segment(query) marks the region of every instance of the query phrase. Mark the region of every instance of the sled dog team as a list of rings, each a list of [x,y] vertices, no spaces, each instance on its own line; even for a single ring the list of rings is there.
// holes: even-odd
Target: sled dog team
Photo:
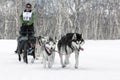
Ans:
[[[49,67],[47,68],[51,68],[54,62],[55,57],[55,53],[56,54],[58,53],[60,58],[60,62],[63,69],[65,67],[69,64],[69,60],[71,53],[72,55],[74,51],[75,57],[75,67],[77,70],[79,63],[79,54],[80,50],[83,50],[83,48],[81,47],[84,43],[85,42],[83,38],[82,39],[82,34],[76,33],[67,33],[66,35],[62,36],[60,40],[57,41],[55,38],[55,40],[50,37],[44,37],[38,36],[40,37],[36,37],[30,42],[27,41],[29,40],[21,40],[21,42],[18,47],[18,53],[19,61],[21,61],[21,57],[22,55],[20,54],[23,54],[23,61],[27,63],[28,63],[27,57],[29,52],[28,53],[28,48],[27,44],[29,43],[30,47],[32,45],[32,49],[32,51],[30,55],[34,56],[33,57],[32,62],[34,62],[34,60],[39,58],[40,59],[41,57],[44,65],[44,68]],[[23,44],[24,44],[27,43],[26,45],[23,46]],[[65,56],[65,59],[63,59],[63,56]],[[34,44],[33,46],[32,43],[33,44]]]

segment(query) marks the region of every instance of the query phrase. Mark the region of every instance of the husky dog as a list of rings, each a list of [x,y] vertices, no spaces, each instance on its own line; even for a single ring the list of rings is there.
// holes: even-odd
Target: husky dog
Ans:
[[[29,55],[33,56],[33,58],[31,62],[33,63],[35,58],[35,37],[31,38],[27,37],[22,37],[18,44],[18,57],[19,61],[21,61],[21,57],[23,53],[23,59],[25,63],[28,63],[28,53]],[[32,50],[30,54],[29,54],[28,49],[31,48]]]
[[[55,47],[56,45],[53,39],[52,38],[46,39],[48,38],[45,38],[41,40],[42,45],[41,43],[41,45],[43,49],[42,48],[43,61],[44,67],[45,69],[47,64],[49,69],[50,68],[51,68],[54,62],[55,54]]]
[[[58,48],[58,52],[60,57],[61,64],[63,68],[66,67],[67,64],[69,64],[69,58],[71,53],[74,52],[75,52],[75,68],[78,68],[79,60],[79,51],[84,49],[80,47],[82,46],[81,45],[84,43],[84,39],[82,38],[82,34],[74,33],[67,33],[65,36],[61,37],[61,38],[58,42],[58,46],[57,44]],[[65,52],[65,60],[63,64],[63,53],[61,52]]]

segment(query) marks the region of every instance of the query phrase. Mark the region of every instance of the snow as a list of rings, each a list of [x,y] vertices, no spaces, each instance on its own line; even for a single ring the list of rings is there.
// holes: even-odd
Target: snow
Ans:
[[[31,63],[30,60],[31,60],[31,56],[29,56],[29,63],[27,64],[23,63],[23,61],[21,62],[18,61],[18,56],[14,52],[16,48],[17,41],[15,40],[0,40],[0,80],[120,80],[120,40],[86,40],[85,44],[83,45],[84,51],[81,51],[79,57],[79,68],[77,69],[74,68],[74,54],[71,55],[70,60],[70,65],[69,65],[65,68],[61,68],[61,67],[58,54],[56,54],[55,61],[55,62],[52,68],[50,69],[46,68],[43,68],[43,64],[40,63],[40,60],[36,60],[35,63]]]

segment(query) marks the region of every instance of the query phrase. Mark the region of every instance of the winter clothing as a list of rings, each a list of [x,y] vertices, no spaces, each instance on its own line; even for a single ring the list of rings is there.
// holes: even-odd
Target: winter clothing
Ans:
[[[20,35],[22,36],[26,36],[28,34],[30,36],[34,35],[34,20],[35,16],[34,12],[31,11],[31,9],[28,13],[26,10],[24,10],[20,17],[20,21],[22,25],[20,29]]]

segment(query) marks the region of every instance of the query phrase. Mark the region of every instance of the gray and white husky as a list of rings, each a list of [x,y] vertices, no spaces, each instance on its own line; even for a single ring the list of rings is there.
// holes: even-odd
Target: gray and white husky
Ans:
[[[78,68],[79,62],[79,51],[84,49],[80,46],[85,42],[83,38],[82,39],[82,34],[76,33],[67,33],[65,36],[61,37],[61,38],[58,42],[57,48],[58,46],[58,51],[60,58],[61,64],[63,68],[67,66],[66,65],[70,64],[69,63],[69,58],[72,52],[76,53],[75,54],[75,68]],[[65,52],[65,59],[63,63],[63,60],[63,52]]]
[[[43,38],[45,39],[41,39],[42,52],[43,60],[44,67],[45,69],[47,65],[49,69],[50,68],[51,68],[54,62],[55,54],[55,49],[56,45],[54,40],[51,38]]]

